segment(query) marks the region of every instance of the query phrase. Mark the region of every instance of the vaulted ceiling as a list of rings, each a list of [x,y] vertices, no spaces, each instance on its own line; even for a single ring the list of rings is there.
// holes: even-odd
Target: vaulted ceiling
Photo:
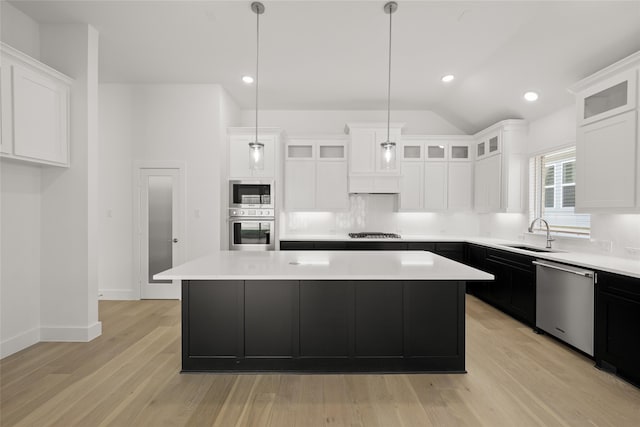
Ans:
[[[432,110],[470,134],[504,118],[521,118],[533,120],[574,102],[566,87],[592,73],[640,49],[640,1],[563,2],[401,1],[393,19],[392,109]],[[100,31],[100,81],[136,83],[218,83],[224,86],[243,109],[254,109],[254,88],[241,82],[241,76],[255,73],[255,15],[250,9],[250,1],[14,1],[10,3],[40,23],[89,23]],[[389,17],[383,11],[384,1],[324,1],[264,1],[266,12],[261,16],[260,85],[260,108],[288,110],[386,110]],[[522,94],[530,89],[541,93],[536,103],[524,102]],[[447,85],[439,79],[450,72],[457,78]]]

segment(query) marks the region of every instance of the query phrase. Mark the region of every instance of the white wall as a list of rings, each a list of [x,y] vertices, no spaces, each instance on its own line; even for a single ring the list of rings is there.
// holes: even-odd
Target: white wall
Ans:
[[[97,136],[98,68],[98,32],[90,26],[81,24],[41,25],[41,56],[44,62],[75,79],[71,89],[70,151],[72,156],[69,169],[48,167],[42,169],[42,248],[41,271],[41,339],[47,341],[89,341],[101,334],[101,324],[98,320],[98,226],[97,221],[98,193],[98,140]]]
[[[40,338],[40,283],[41,229],[40,224],[41,202],[41,172],[39,166],[2,159],[0,163],[1,203],[0,232],[1,240],[0,255],[0,358],[13,353],[38,342]]]
[[[372,111],[341,110],[323,111],[305,110],[301,111],[281,110],[259,110],[259,127],[278,127],[282,129],[288,134],[339,134],[344,133],[345,124],[351,122],[387,122],[387,111]],[[460,135],[465,133],[432,111],[405,111],[401,110],[391,112],[391,122],[407,122],[402,134]],[[242,110],[241,125],[255,127],[255,110]]]
[[[221,167],[225,162],[226,126],[237,124],[238,110],[236,104],[219,85],[196,85],[176,84],[142,85],[105,84],[101,86],[100,119],[101,126],[100,145],[100,194],[104,196],[100,204],[101,263],[99,284],[102,297],[108,299],[125,299],[136,298],[139,291],[132,262],[133,246],[133,202],[134,162],[182,161],[186,168],[186,194],[184,252],[186,261],[220,249],[223,217],[221,189],[222,183]]]
[[[591,239],[557,237],[552,247],[560,249],[581,251],[630,258],[638,258],[637,254],[633,253],[625,248],[640,248],[640,214],[626,214],[622,215],[608,214],[592,214],[591,219]],[[576,137],[576,113],[575,104],[532,122],[529,124],[528,147],[529,156],[536,155],[569,145],[575,145]],[[544,245],[546,240],[542,235],[531,235],[527,233],[528,221],[528,214],[490,214],[480,216],[480,235],[485,236],[496,237],[516,240],[521,239],[540,245]]]
[[[0,231],[0,358],[4,357],[38,342],[40,338],[40,287],[41,233],[41,167],[3,159],[0,163],[0,204],[1,208]],[[37,23],[5,1],[0,2],[0,40],[36,58],[40,57],[40,30]]]
[[[133,94],[130,86],[120,85],[103,85],[99,89],[99,208],[98,212],[100,236],[100,250],[98,270],[100,297],[108,299],[136,299],[138,294],[133,288],[133,279],[134,259],[132,242],[134,230],[133,225],[133,119]]]
[[[38,23],[6,1],[0,2],[0,40],[36,59],[40,59],[40,32]]]

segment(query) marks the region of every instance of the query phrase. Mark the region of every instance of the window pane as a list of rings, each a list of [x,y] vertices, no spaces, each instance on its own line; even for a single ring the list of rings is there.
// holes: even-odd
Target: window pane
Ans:
[[[575,207],[575,188],[574,184],[569,186],[563,186],[562,191],[562,206],[565,207]]]
[[[544,207],[547,208],[553,208],[554,206],[554,188],[546,188],[545,190],[544,203]]]
[[[565,163],[563,166],[563,183],[567,184],[570,183],[575,183],[575,162],[568,162],[570,163]]]
[[[545,168],[545,186],[550,186],[554,185],[554,171],[555,167],[554,166],[550,166]]]

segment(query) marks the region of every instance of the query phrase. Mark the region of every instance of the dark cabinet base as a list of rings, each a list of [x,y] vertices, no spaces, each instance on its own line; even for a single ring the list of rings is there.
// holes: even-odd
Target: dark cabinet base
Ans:
[[[265,371],[313,372],[465,372],[465,283],[453,281],[183,281],[182,368],[183,372],[214,371],[255,372]]]

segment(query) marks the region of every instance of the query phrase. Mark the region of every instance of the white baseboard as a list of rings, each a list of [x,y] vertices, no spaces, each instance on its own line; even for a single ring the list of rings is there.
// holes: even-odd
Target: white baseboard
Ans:
[[[39,342],[40,340],[40,328],[34,328],[1,342],[0,345],[0,359],[4,358],[24,349]]]
[[[101,335],[102,329],[101,322],[97,322],[87,327],[42,327],[40,331],[40,337],[41,341],[50,342],[88,342]]]
[[[140,298],[137,292],[129,289],[99,289],[99,300],[139,300]]]

